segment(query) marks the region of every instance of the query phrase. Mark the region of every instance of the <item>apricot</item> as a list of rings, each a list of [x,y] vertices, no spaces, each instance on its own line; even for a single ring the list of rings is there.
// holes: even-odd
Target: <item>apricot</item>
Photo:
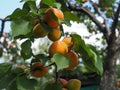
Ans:
[[[62,41],[66,43],[69,48],[70,49],[71,49],[73,45],[72,38],[73,37],[64,37]]]
[[[61,32],[59,28],[53,28],[55,29],[51,29],[53,30],[49,32],[47,36],[48,36],[48,37],[51,41],[55,41],[59,40],[61,36]]]
[[[46,22],[48,24],[49,27],[54,28],[58,27],[60,25],[59,20],[63,20],[64,19],[64,15],[62,11],[56,8],[49,8],[45,11],[45,15],[43,19],[44,22]],[[55,18],[57,18],[55,19]],[[56,20],[57,19],[57,20]]]
[[[62,88],[62,90],[69,90],[66,88]]]
[[[40,23],[39,23],[35,25],[33,29],[33,37],[36,38],[45,37],[48,33]]]
[[[89,0],[82,0],[83,3],[87,2]]]
[[[111,9],[108,7],[103,8],[107,11]]]
[[[72,51],[70,51],[64,55],[69,58],[70,61],[70,65],[66,68],[66,70],[70,70],[76,67],[78,63],[78,56],[75,52],[71,50]]]
[[[15,46],[14,45],[12,42],[8,45],[11,47]]]
[[[66,54],[68,52],[68,48],[66,44],[63,42],[58,40],[58,41],[53,42],[50,46],[49,49],[49,55],[52,56],[57,53],[64,54]]]
[[[77,79],[72,79],[70,80],[69,80],[66,86],[67,89],[70,90],[80,90],[81,85],[81,81]]]
[[[24,65],[17,65],[18,70],[19,69],[23,69]]]
[[[30,72],[30,68],[28,67],[27,67],[23,70],[26,72]]]
[[[60,81],[62,84],[64,88],[68,82],[68,81],[62,78],[60,78]]]
[[[120,86],[120,81],[117,81],[116,84],[119,88]]]
[[[42,66],[44,65],[40,62],[37,62],[35,63],[31,66],[32,70],[31,69],[32,76],[37,77],[41,77],[45,76],[48,72],[48,67]]]

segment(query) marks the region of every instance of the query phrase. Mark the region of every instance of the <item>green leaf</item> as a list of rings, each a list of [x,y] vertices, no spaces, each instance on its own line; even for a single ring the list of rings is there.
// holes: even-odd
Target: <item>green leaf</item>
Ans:
[[[31,41],[29,40],[27,40],[21,44],[21,49],[22,47],[21,54],[24,59],[28,59],[33,55],[32,52],[31,45]]]
[[[102,77],[103,73],[103,63],[101,59],[99,58],[98,57],[96,64],[95,62],[96,69],[97,67],[98,72]]]
[[[36,14],[37,13],[37,9],[36,4],[34,1],[30,1],[25,3],[29,4],[28,5],[31,11]]]
[[[30,9],[29,5],[26,1],[26,4],[25,2],[22,8],[23,10],[27,10],[29,13]]]
[[[37,81],[34,79],[29,79],[25,76],[27,75],[22,76],[24,75],[17,77],[17,86],[18,90],[35,90],[35,86],[37,85]]]
[[[0,66],[0,78],[2,78],[2,76],[6,75],[7,72],[11,70],[12,66],[12,64],[8,63],[1,63]]]
[[[78,15],[75,14],[67,11],[65,12],[64,13],[65,19],[75,21],[80,22],[80,18],[76,16]]]
[[[12,81],[14,82],[10,83],[6,90],[18,90],[17,87],[16,81]]]
[[[26,15],[28,12],[26,9],[22,10],[19,8],[18,8],[10,15],[6,17],[13,19],[17,19],[22,17]]]
[[[48,56],[44,54],[39,54],[34,56],[35,58],[35,59],[39,60],[44,63],[45,63],[51,58],[48,58]]]
[[[98,59],[98,55],[91,49],[85,44],[84,40],[82,40],[82,39],[79,35],[75,34],[74,35],[73,33],[72,38],[74,45],[75,50],[81,54],[83,61],[83,62],[88,69],[94,72],[96,72],[101,75],[102,75],[103,71],[102,70],[102,63],[100,63],[100,61]],[[99,63],[99,67],[98,65]]]
[[[11,25],[12,33],[13,37],[17,37],[21,35],[26,35],[32,31],[33,26],[29,21],[21,20],[23,19],[18,19],[13,21],[12,21]]]
[[[62,90],[62,84],[60,83],[48,83],[45,88],[45,90]]]
[[[24,69],[16,68],[12,70],[12,72],[19,75],[20,73],[24,73]]]
[[[97,47],[91,46],[93,45],[88,45],[90,49],[91,48],[94,52],[92,53],[95,53],[97,55],[96,59],[97,59],[95,63],[95,65],[97,69],[99,72],[98,72],[101,76],[103,73],[103,64],[102,59],[103,61],[103,55],[101,59],[101,54],[99,52],[96,48]]]
[[[77,2],[82,3],[82,0],[76,0]]]
[[[43,27],[46,32],[49,32],[53,30],[48,26],[48,25],[43,22],[40,21],[41,26]]]
[[[10,73],[8,74],[7,74],[3,77],[0,79],[0,90],[5,89],[3,88],[8,88],[10,84],[11,85],[13,82],[14,81],[16,80],[16,75],[11,73]]]
[[[54,63],[55,61],[55,63],[57,66],[57,71],[61,70],[68,67],[69,65],[69,59],[63,55],[62,54],[58,54],[58,53],[54,55],[51,59]]]
[[[55,3],[57,8],[57,9],[61,9],[61,4],[59,3]]]
[[[56,1],[54,0],[41,0],[41,3],[46,4],[46,5],[56,7],[56,3],[55,5]]]

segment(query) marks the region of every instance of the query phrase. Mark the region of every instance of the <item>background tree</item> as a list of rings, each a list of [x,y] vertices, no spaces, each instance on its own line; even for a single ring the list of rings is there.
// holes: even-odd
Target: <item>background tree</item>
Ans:
[[[59,76],[59,71],[60,73],[62,69],[65,73],[64,68],[65,68],[69,65],[68,63],[68,59],[62,55],[61,54],[57,54],[52,56],[53,57],[49,56],[48,48],[49,48],[50,41],[49,40],[47,44],[44,44],[49,47],[42,51],[43,52],[36,55],[31,48],[31,47],[34,42],[38,37],[34,37],[33,30],[34,26],[39,23],[41,25],[37,26],[44,28],[41,30],[46,31],[44,35],[39,37],[39,38],[43,38],[46,33],[52,32],[53,26],[56,25],[56,22],[52,25],[48,23],[49,20],[53,21],[52,20],[46,16],[47,19],[45,19],[46,9],[52,7],[56,8],[61,9],[64,15],[64,20],[55,15],[54,11],[54,9],[52,13],[47,13],[52,16],[53,20],[58,21],[60,24],[59,28],[62,33],[62,37],[66,36],[70,36],[71,36],[74,47],[69,48],[75,51],[79,56],[79,59],[82,59],[82,62],[85,67],[88,71],[96,73],[99,76],[100,80],[100,89],[103,90],[117,90],[116,81],[116,62],[119,57],[120,41],[119,43],[120,35],[120,31],[119,33],[120,25],[120,1],[118,0],[112,0],[108,2],[108,0],[97,0],[99,1],[91,0],[41,0],[40,5],[36,6],[35,0],[23,0],[20,2],[24,2],[23,8],[22,9],[18,8],[10,15],[8,16],[4,19],[0,19],[2,21],[1,28],[1,34],[0,36],[4,38],[4,42],[1,42],[1,46],[5,48],[5,50],[4,51],[1,47],[1,53],[6,53],[12,55],[12,59],[8,63],[4,63],[0,64],[0,71],[1,69],[0,77],[0,81],[1,83],[0,88],[2,89],[6,87],[8,89],[13,89],[13,86],[15,90],[20,89],[28,89],[32,90],[37,89],[44,90],[44,86],[47,90],[51,88],[57,89],[54,85],[46,84],[47,80],[43,78],[39,80],[40,79],[32,78],[31,80],[31,72],[33,72],[35,77],[37,75],[32,71],[36,71],[36,67],[42,67],[40,68],[43,72],[44,70],[44,65],[47,66],[54,66],[55,68],[52,73],[56,72],[55,73],[56,82]],[[68,26],[72,26],[70,21],[74,21],[80,23],[84,23],[88,28],[88,30],[91,34],[96,33],[94,34],[103,33],[102,42],[103,40],[106,47],[99,49],[93,45],[87,44],[84,41],[85,38],[81,38],[81,36],[77,34],[72,34],[68,33],[68,35],[65,34],[64,31],[62,24],[64,24]],[[11,21],[12,36],[15,40],[12,41],[12,44],[8,44],[7,37],[8,39],[8,35],[3,35],[4,25],[5,21]],[[19,48],[16,42],[16,39],[25,39],[22,43]],[[43,66],[42,64],[34,65],[35,61],[43,61]],[[52,78],[55,76],[52,76],[50,72],[49,75],[45,77],[48,78]],[[96,18],[101,17],[102,22]],[[58,90],[62,87],[59,83],[58,85],[59,89]],[[28,59],[32,60],[28,63],[27,61]],[[26,83],[23,85],[22,81]],[[86,37],[89,39],[90,37],[91,36]],[[40,48],[41,51],[44,48]],[[45,42],[49,39],[44,39],[46,40]],[[59,37],[57,37],[58,41]],[[14,42],[14,46],[12,45]],[[44,45],[43,43],[41,46]],[[57,62],[60,61],[61,59],[61,62]],[[61,57],[62,59],[59,58]],[[29,71],[30,68],[30,73]]]

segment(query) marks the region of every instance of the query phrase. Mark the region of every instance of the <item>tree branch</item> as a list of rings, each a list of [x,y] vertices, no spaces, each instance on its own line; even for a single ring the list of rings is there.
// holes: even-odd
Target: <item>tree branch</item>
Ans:
[[[105,28],[103,33],[105,37],[107,42],[109,41],[109,37],[111,33],[110,30],[109,25],[108,27],[108,23],[106,19],[103,15],[101,11],[92,0],[90,0],[90,1],[93,6],[93,7],[98,14],[103,18],[105,24]]]
[[[4,18],[0,18],[1,21],[6,21],[4,22],[9,21],[11,21],[11,19],[7,18],[2,19]]]
[[[6,18],[4,19],[0,18],[1,22],[2,22],[1,25],[0,37],[2,37],[4,30],[5,22],[8,21],[12,21],[10,19]]]
[[[4,31],[5,21],[3,19],[1,26],[0,37],[2,37]]]
[[[120,2],[118,6],[118,7],[114,15],[113,23],[112,24],[111,33],[109,41],[109,44],[114,42],[112,41],[116,38],[115,34],[115,30],[117,26],[118,22],[118,20],[120,12]]]
[[[118,23],[118,20],[120,12],[120,3],[119,3],[116,13],[114,15],[114,20],[112,26],[112,31],[114,32]]]
[[[70,9],[74,11],[78,11],[86,14],[95,24],[99,27],[101,32],[104,32],[104,28],[102,24],[95,18],[94,14],[93,14],[87,9],[81,6],[77,6],[79,7],[73,5],[68,1],[70,0],[67,0],[67,2],[69,6],[68,5],[69,9]]]

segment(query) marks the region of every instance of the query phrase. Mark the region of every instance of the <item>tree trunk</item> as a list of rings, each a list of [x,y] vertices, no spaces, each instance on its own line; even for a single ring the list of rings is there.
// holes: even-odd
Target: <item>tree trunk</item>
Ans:
[[[104,61],[104,73],[102,78],[101,79],[101,84],[100,82],[101,87],[100,85],[100,90],[118,90],[118,87],[116,85],[116,78],[117,80],[116,73],[116,67],[115,69],[116,65],[116,62],[120,54],[119,47],[117,43],[115,41],[115,43],[111,45],[108,47],[108,51],[106,57]]]
[[[113,69],[113,71],[105,71],[103,76],[101,80],[101,83],[100,90],[118,90],[117,86],[116,85],[116,73]]]

